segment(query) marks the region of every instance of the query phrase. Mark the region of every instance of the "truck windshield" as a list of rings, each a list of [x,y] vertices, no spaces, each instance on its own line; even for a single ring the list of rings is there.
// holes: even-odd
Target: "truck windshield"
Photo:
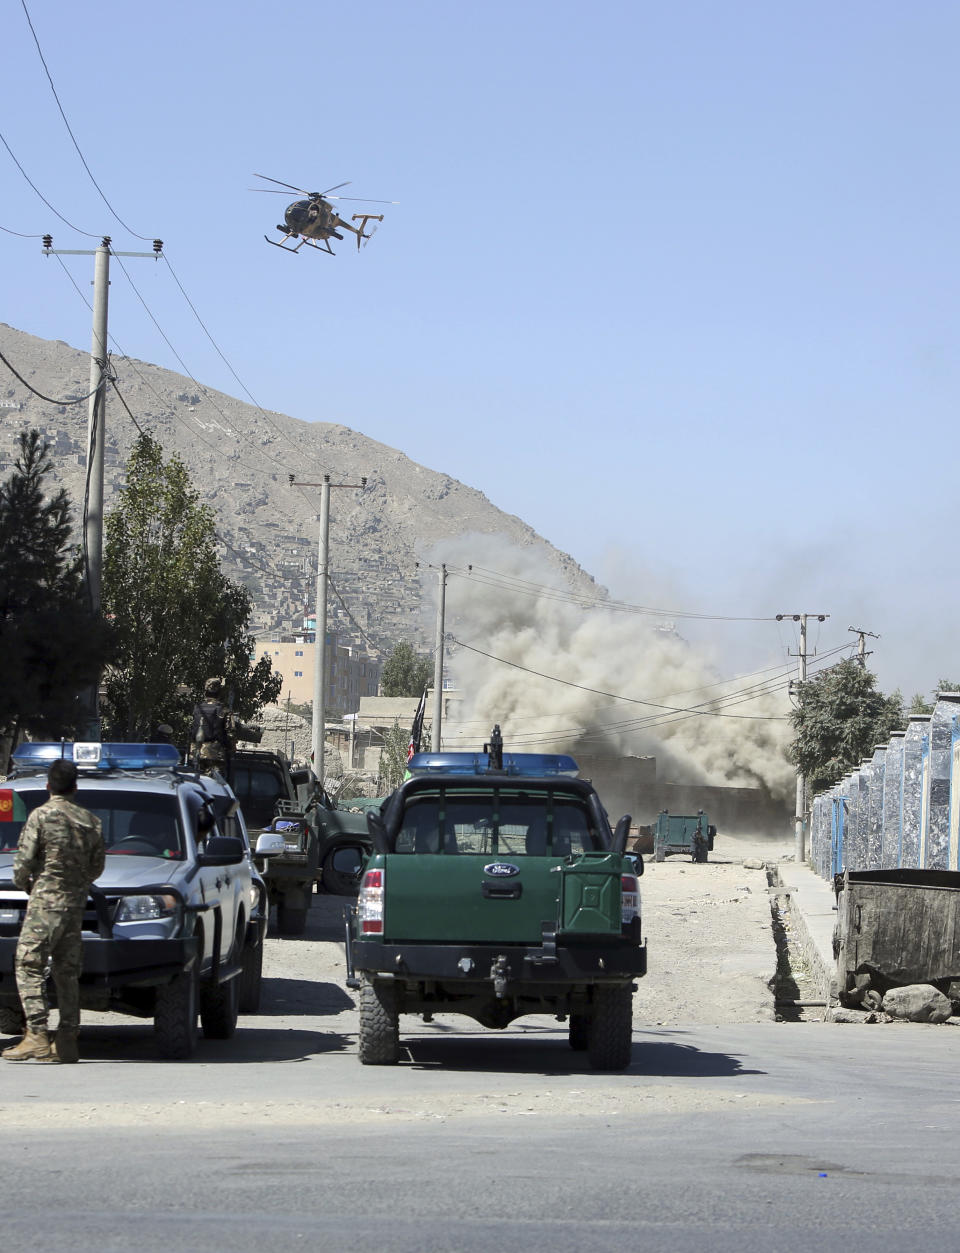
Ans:
[[[396,853],[448,853],[494,855],[515,857],[540,856],[562,857],[602,847],[588,810],[577,798],[557,795],[550,791],[538,793],[493,789],[479,793],[442,788],[435,792],[416,794],[406,806],[395,846]]]
[[[176,796],[84,787],[82,782],[77,794],[77,803],[100,819],[107,853],[182,859],[184,855],[184,842]],[[11,821],[0,824],[0,851],[11,852],[16,848],[23,821]],[[27,815],[49,798],[45,790],[18,790],[18,798],[23,801]]]

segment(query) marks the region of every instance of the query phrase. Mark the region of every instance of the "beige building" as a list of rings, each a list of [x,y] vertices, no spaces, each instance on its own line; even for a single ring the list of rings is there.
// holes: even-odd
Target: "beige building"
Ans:
[[[356,712],[362,698],[377,695],[381,664],[369,651],[342,641],[335,632],[328,632],[325,652],[327,676],[324,701],[328,717],[339,717]],[[283,687],[277,703],[283,708],[289,700],[292,705],[311,704],[314,698],[315,640],[313,633],[301,632],[296,634],[272,632],[261,634],[256,641],[256,658],[268,657],[274,669],[283,675]]]

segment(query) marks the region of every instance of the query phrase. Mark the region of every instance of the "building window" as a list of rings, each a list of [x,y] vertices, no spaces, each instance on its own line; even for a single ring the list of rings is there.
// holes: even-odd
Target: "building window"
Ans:
[[[295,652],[295,656],[300,657],[304,655],[303,650],[296,650]]]
[[[294,677],[303,677],[303,672],[301,671],[294,671]]]

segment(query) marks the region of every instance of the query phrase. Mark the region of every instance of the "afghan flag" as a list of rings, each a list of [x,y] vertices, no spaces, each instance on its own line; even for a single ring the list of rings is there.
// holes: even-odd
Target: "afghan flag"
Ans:
[[[0,788],[0,822],[25,822],[27,815],[26,807],[18,792],[8,788]]]
[[[422,735],[427,695],[426,687],[423,692],[414,718],[407,754],[407,761],[409,761],[415,753],[419,752]]]

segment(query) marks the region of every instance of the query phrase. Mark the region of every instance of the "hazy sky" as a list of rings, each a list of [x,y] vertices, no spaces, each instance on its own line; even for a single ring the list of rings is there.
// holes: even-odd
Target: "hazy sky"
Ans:
[[[727,3],[411,2],[292,6],[174,0],[162,7],[98,0],[79,5],[28,0],[29,12],[65,112],[89,167],[119,216],[142,236],[163,238],[170,265],[230,364],[260,405],[304,419],[343,422],[479,489],[578,560],[623,600],[732,617],[803,611],[830,613],[819,646],[839,644],[853,625],[881,634],[872,662],[885,689],[924,690],[960,673],[954,624],[960,605],[952,548],[958,383],[957,141],[960,8],[953,2]],[[2,0],[4,68],[0,132],[53,208],[96,239],[73,232],[36,197],[2,146],[0,227],[28,234],[53,233],[56,248],[88,248],[107,232],[118,250],[150,249],[121,226],[92,187],[57,109],[20,0]],[[252,193],[254,170],[312,190],[351,180],[344,193],[398,201],[368,249],[285,256],[262,240],[282,218],[286,198]],[[57,260],[41,256],[39,241],[0,232],[1,319],[20,329],[87,348],[90,316]],[[196,321],[165,262],[124,262],[164,334],[202,383],[244,395]],[[110,329],[126,354],[183,369],[115,264]],[[796,646],[793,630],[724,622],[700,628],[729,674]],[[86,293],[92,260],[63,258]]]

